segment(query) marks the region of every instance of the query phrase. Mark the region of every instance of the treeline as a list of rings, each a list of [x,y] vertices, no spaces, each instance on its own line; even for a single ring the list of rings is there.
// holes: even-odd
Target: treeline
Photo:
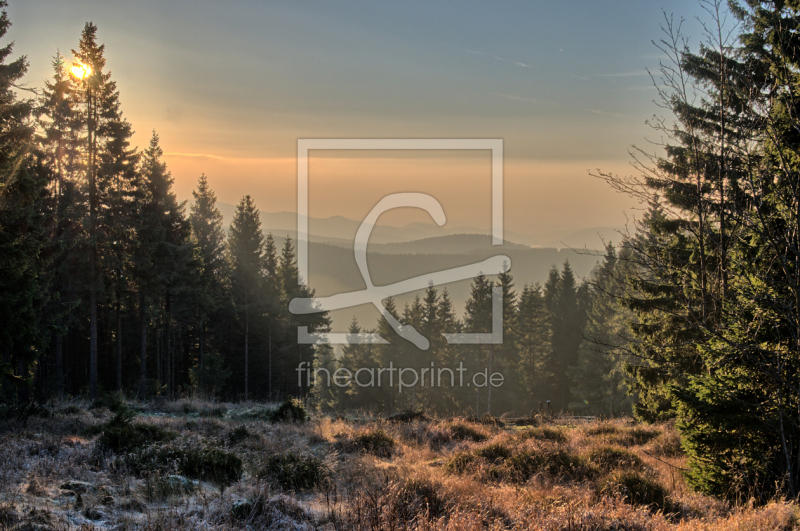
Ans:
[[[131,146],[132,127],[122,114],[119,91],[105,65],[104,46],[97,42],[97,27],[89,23],[84,29],[70,65],[59,53],[53,60],[53,76],[35,98],[17,98],[14,84],[26,73],[25,57],[9,62],[11,44],[0,50],[0,230],[0,353],[3,373],[0,391],[6,400],[38,400],[57,395],[87,395],[94,400],[103,392],[118,390],[142,397],[175,396],[189,392],[232,398],[274,398],[308,393],[290,377],[300,361],[313,361],[314,347],[297,343],[297,324],[307,325],[312,332],[328,330],[327,316],[295,317],[286,310],[289,298],[313,294],[297,282],[298,271],[290,238],[279,250],[271,236],[263,236],[257,208],[249,196],[243,197],[227,232],[205,176],[200,177],[191,209],[177,200],[155,131],[144,152]],[[6,34],[10,23],[3,10],[0,34]]]
[[[631,412],[632,399],[628,395],[622,368],[627,360],[627,324],[622,315],[630,315],[618,301],[628,261],[619,261],[614,247],[609,245],[605,256],[586,282],[579,283],[567,260],[559,271],[554,265],[544,285],[536,284],[517,289],[510,270],[503,271],[494,282],[482,274],[474,279],[463,317],[457,316],[447,290],[439,291],[433,285],[400,311],[391,297],[384,303],[388,312],[404,325],[412,326],[431,342],[426,351],[399,337],[383,316],[374,328],[365,328],[353,317],[348,333],[355,337],[378,333],[387,343],[348,344],[338,360],[329,354],[315,367],[315,396],[323,409],[361,409],[385,412],[420,409],[445,415],[462,412],[528,415],[550,410],[609,416],[617,416]],[[492,332],[492,289],[502,292],[502,344],[449,344],[443,334]],[[399,368],[398,372],[386,372],[389,367]],[[492,373],[501,375],[491,383]]]

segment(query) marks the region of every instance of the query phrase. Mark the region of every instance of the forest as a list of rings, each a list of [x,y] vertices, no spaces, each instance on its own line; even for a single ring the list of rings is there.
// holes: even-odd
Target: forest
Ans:
[[[0,52],[0,416],[9,428],[53,414],[72,401],[86,405],[84,438],[100,435],[106,450],[124,454],[126,430],[145,430],[130,420],[154,405],[185,403],[184,414],[199,414],[191,401],[225,405],[238,415],[227,419],[277,419],[250,409],[269,403],[319,416],[317,428],[285,428],[290,435],[345,454],[358,447],[377,460],[428,452],[447,478],[478,465],[477,482],[518,484],[547,477],[600,496],[618,495],[629,502],[652,487],[612,481],[587,441],[596,436],[633,449],[679,471],[689,491],[727,503],[764,505],[800,497],[800,98],[800,2],[747,0],[743,3],[701,0],[706,16],[699,46],[690,46],[679,19],[665,15],[662,34],[653,41],[663,59],[652,76],[660,116],[648,122],[663,141],[648,149],[633,149],[634,176],[596,171],[595,176],[645,206],[634,228],[596,254],[597,264],[585,280],[577,277],[569,262],[553,264],[544,282],[516,285],[513,267],[498,275],[475,277],[460,315],[446,288],[431,286],[402,308],[391,298],[383,301],[387,312],[431,341],[426,351],[397,336],[384,318],[372,323],[350,321],[349,335],[377,333],[387,341],[335,347],[298,341],[298,326],[316,334],[332,331],[328,314],[293,315],[288,308],[291,299],[314,297],[315,291],[301,283],[293,238],[272,236],[251,196],[242,197],[227,228],[205,175],[199,175],[191,200],[177,198],[156,130],[144,150],[131,144],[133,134],[96,25],[86,23],[69,58],[59,53],[52,58],[52,77],[36,88],[20,85],[29,63],[8,41]],[[502,374],[501,386],[427,385],[425,378],[380,385],[331,385],[331,379],[305,378],[304,373],[368,373],[387,367],[468,369]],[[410,498],[444,526],[447,503],[416,483],[398,492],[390,481],[383,492],[401,513]],[[441,334],[492,331],[492,291],[502,291],[502,344],[452,345]],[[673,492],[643,505],[684,518],[712,510],[678,497],[673,476]],[[433,423],[364,431],[345,423],[357,418],[381,422],[399,413]],[[502,430],[508,419],[528,419],[536,446]],[[576,416],[610,420],[590,428],[540,427]],[[166,421],[152,436],[169,444],[175,421]],[[11,23],[1,0],[0,37],[5,38]],[[107,408],[108,418],[91,420],[88,407]],[[366,486],[346,502],[368,504]],[[329,506],[333,528],[348,528],[342,519]],[[281,434],[265,432],[255,438],[263,442]],[[615,463],[640,458],[614,454]],[[403,452],[381,451],[397,442]]]

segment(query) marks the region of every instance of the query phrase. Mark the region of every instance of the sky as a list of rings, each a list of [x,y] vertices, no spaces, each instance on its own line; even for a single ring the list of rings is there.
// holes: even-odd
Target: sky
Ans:
[[[120,90],[123,112],[136,131],[134,144],[145,147],[153,130],[157,132],[180,199],[189,199],[201,172],[205,172],[220,201],[234,204],[250,193],[261,211],[294,211],[296,203],[296,151],[299,138],[502,138],[504,142],[504,207],[506,228],[523,233],[623,225],[636,205],[588,173],[599,170],[631,175],[630,146],[649,147],[660,138],[645,122],[662,111],[652,102],[657,95],[646,69],[657,72],[660,53],[651,41],[660,37],[665,13],[687,19],[685,30],[696,45],[702,35],[695,16],[704,14],[694,0],[633,1],[420,2],[149,1],[8,0],[15,54],[25,54],[30,64],[26,84],[38,88],[53,74],[50,63],[57,49],[70,60],[87,20],[98,25],[98,40],[106,46],[107,67]],[[488,229],[490,168],[488,152],[323,152],[311,153],[309,215],[362,219],[383,194],[404,191],[428,192],[442,202],[450,224]],[[395,213],[384,220],[396,224],[427,219],[420,213]]]

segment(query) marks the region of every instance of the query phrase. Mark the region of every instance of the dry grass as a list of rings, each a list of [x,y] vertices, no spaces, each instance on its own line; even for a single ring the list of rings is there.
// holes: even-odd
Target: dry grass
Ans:
[[[136,422],[175,434],[175,440],[148,442],[156,449],[165,444],[183,448],[217,448],[236,455],[245,463],[243,476],[222,491],[217,484],[178,475],[176,466],[132,471],[121,457],[98,443],[104,426],[114,417],[108,410],[63,404],[47,419],[32,418],[24,428],[12,423],[0,425],[0,530],[95,529],[195,530],[274,529],[378,530],[382,529],[447,530],[524,529],[549,530],[794,530],[799,513],[796,504],[779,500],[762,507],[738,507],[688,491],[679,469],[687,466],[673,425],[643,426],[623,420],[583,425],[524,427],[458,419],[390,423],[375,419],[352,421],[316,418],[307,423],[273,422],[258,417],[276,404],[227,404],[188,400],[176,402],[138,405]]]

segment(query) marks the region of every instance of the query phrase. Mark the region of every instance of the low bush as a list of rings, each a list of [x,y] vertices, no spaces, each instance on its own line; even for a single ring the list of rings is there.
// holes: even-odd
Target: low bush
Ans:
[[[302,402],[296,399],[287,399],[275,410],[272,413],[269,420],[273,422],[304,422],[309,419],[307,412]]]
[[[112,451],[117,454],[138,450],[153,444],[173,440],[178,434],[160,427],[147,424],[133,424],[136,413],[124,407],[117,412],[111,420],[98,428],[101,434],[97,442],[98,447],[103,450]]]
[[[626,471],[615,471],[604,478],[597,484],[598,492],[602,494],[621,496],[628,503],[632,505],[644,505],[656,510],[664,510],[668,511],[674,507],[669,499],[667,490],[655,480],[636,471],[630,470]]]
[[[515,454],[499,465],[490,469],[490,475],[498,479],[503,479],[520,482],[526,481],[536,474],[545,473],[553,477],[575,480],[585,479],[594,475],[594,470],[582,459],[577,455],[562,449],[548,451],[522,452]]]
[[[248,431],[246,427],[240,426],[227,433],[223,439],[224,443],[228,445],[235,445],[240,443],[249,438],[256,437]]]
[[[429,519],[437,519],[447,514],[447,502],[438,494],[442,490],[440,485],[426,479],[405,479],[393,483],[388,490],[388,515],[392,521],[401,522],[412,522],[416,517],[423,516]]]
[[[209,481],[223,488],[238,480],[242,474],[243,465],[241,459],[236,455],[216,448],[198,447],[187,447],[170,444],[159,446],[155,445],[124,454],[117,461],[119,465],[123,465],[132,473],[144,477],[154,474],[161,474],[178,473],[188,478]]]
[[[302,402],[296,399],[286,399],[278,408],[256,407],[237,412],[231,415],[236,418],[245,419],[262,420],[274,423],[279,422],[304,422],[309,419],[306,409]]]
[[[126,408],[123,396],[121,392],[113,392],[111,393],[104,393],[92,402],[90,409],[108,408],[111,412],[116,413]]]
[[[474,442],[481,442],[487,440],[488,436],[483,432],[471,426],[461,423],[451,423],[448,427],[452,435],[452,438],[456,440],[470,440]]]
[[[353,452],[362,452],[385,458],[391,457],[396,441],[381,428],[376,429],[365,431],[351,438],[348,438],[337,442],[336,447],[340,451],[352,453]]]
[[[312,456],[304,456],[289,452],[270,456],[258,472],[258,477],[271,479],[283,488],[289,490],[307,490],[312,489],[319,485],[329,477],[330,473],[328,469],[320,459]]]
[[[559,443],[567,443],[568,438],[562,429],[554,428],[546,426],[542,426],[544,427],[532,428],[521,431],[516,437],[521,440],[532,438],[540,440],[544,440],[553,441]]]
[[[510,458],[512,454],[511,450],[506,446],[501,443],[494,443],[478,448],[473,452],[477,456],[493,462],[498,462]]]
[[[642,461],[635,453],[623,449],[611,446],[601,446],[592,449],[588,452],[587,457],[590,463],[604,470],[609,471],[620,468],[630,468],[644,466]]]
[[[466,471],[471,466],[474,464],[477,458],[473,453],[467,452],[456,452],[445,465],[444,468],[447,472],[460,474]]]

